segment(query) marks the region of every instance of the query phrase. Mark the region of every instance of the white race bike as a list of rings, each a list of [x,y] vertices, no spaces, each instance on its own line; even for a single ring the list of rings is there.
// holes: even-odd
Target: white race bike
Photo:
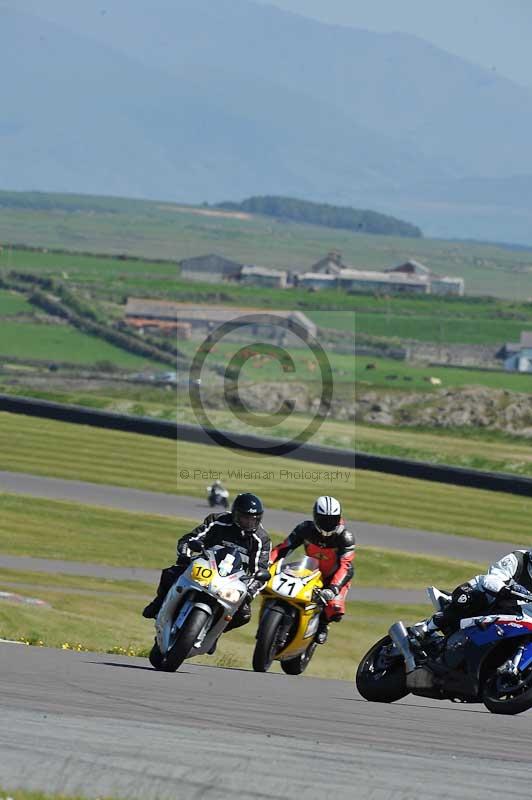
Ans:
[[[254,577],[265,580],[265,575],[250,576],[247,572],[238,548],[224,545],[219,545],[193,556],[193,560],[171,587],[155,620],[156,638],[149,656],[150,663],[156,670],[175,672],[187,658],[212,652],[220,636],[225,630],[246,599],[248,582]]]

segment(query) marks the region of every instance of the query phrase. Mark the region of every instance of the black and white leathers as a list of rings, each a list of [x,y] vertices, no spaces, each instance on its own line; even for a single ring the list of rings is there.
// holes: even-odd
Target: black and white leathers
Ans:
[[[208,515],[204,521],[189,533],[185,535],[177,542],[177,556],[190,556],[189,544],[194,543],[201,544],[205,549],[220,544],[236,546],[239,550],[250,575],[254,574],[260,569],[268,569],[271,546],[271,539],[261,523],[255,532],[244,531],[233,522],[231,512]],[[263,582],[253,581],[248,586],[250,596],[252,597],[264,586]]]

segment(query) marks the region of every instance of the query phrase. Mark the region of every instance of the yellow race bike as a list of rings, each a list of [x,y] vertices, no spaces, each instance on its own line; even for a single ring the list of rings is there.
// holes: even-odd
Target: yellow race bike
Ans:
[[[284,672],[291,675],[301,674],[309,664],[316,647],[315,637],[323,605],[314,599],[315,592],[323,587],[323,583],[317,559],[307,556],[287,564],[283,558],[269,567],[270,579],[261,593],[262,603],[252,664],[256,672],[267,672],[274,660],[278,660]]]

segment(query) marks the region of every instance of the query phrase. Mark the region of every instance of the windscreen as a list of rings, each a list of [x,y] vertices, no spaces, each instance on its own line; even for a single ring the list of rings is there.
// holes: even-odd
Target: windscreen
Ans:
[[[296,573],[303,570],[314,571],[319,569],[319,564],[318,560],[309,556],[305,556],[300,559],[283,565],[283,570],[290,571],[293,573]]]
[[[214,555],[219,574],[222,578],[243,569],[243,564],[241,555],[237,548],[225,547],[215,547]]]

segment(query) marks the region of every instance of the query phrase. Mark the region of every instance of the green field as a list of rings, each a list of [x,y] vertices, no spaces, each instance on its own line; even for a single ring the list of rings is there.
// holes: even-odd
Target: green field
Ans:
[[[419,390],[426,392],[434,392],[442,387],[430,385],[427,379],[431,377],[439,378],[443,388],[453,388],[469,386],[483,386],[496,389],[505,389],[510,391],[528,393],[532,392],[532,374],[513,373],[504,371],[446,367],[415,365],[410,362],[391,359],[358,356],[354,359],[357,385],[361,388],[385,388],[389,390],[400,389],[404,391]],[[376,365],[370,370],[365,369],[368,363]]]
[[[9,322],[2,321],[0,328],[0,357],[42,360],[49,362],[56,361],[82,365],[94,364],[98,362],[107,361],[132,369],[140,369],[147,366],[160,371],[162,368],[161,364],[155,364],[142,357],[131,354],[95,337],[83,333],[68,325]]]
[[[6,317],[24,313],[33,313],[34,309],[26,300],[22,295],[12,292],[0,289],[0,317]]]
[[[532,303],[484,298],[404,297],[382,297],[331,291],[311,292],[299,289],[280,290],[240,286],[235,284],[196,283],[179,279],[176,263],[155,263],[62,253],[54,253],[4,249],[0,254],[0,267],[53,276],[63,281],[71,289],[105,304],[108,313],[121,317],[124,309],[119,305],[109,306],[106,301],[112,300],[117,304],[123,303],[127,296],[163,297],[184,302],[216,303],[268,309],[301,309],[320,327],[389,340],[409,339],[439,343],[502,344],[509,341],[518,341],[522,330],[532,329]]]
[[[393,303],[390,303],[390,313],[355,311],[354,313],[345,311],[311,311],[308,316],[320,327],[338,329],[356,336],[358,332],[373,337],[404,339],[445,344],[465,343],[470,344],[497,344],[501,346],[506,342],[519,342],[521,331],[532,328],[532,314],[520,318],[516,312],[515,319],[501,319],[498,313],[492,308],[492,315],[463,318],[467,311],[456,308],[438,308],[436,304],[432,310],[420,306],[418,313],[402,314],[396,311]],[[452,315],[453,310],[457,313]]]
[[[212,348],[208,343],[205,347],[202,342],[189,340],[179,343],[179,349],[192,360],[198,354],[205,354],[205,367],[219,366],[225,369],[237,353],[243,352],[243,367],[240,374],[242,381],[254,382],[275,381],[299,381],[321,383],[320,374],[321,362],[308,347],[282,347],[281,359],[277,357],[274,345],[268,343],[247,346],[242,342],[219,342]],[[353,354],[339,354],[324,348],[323,368],[330,368],[334,383],[348,383],[354,387],[355,375],[355,366]],[[346,336],[346,348],[354,344],[353,340],[349,341]],[[289,355],[286,361],[282,358],[285,354]]]
[[[191,445],[124,433],[108,431],[2,413],[0,417],[0,469],[158,491],[178,493],[204,497],[205,487],[215,473],[227,483],[232,494],[245,489],[259,493],[267,506],[297,511],[306,517],[316,495],[333,492],[343,503],[346,516],[351,519],[511,542],[514,546],[532,543],[531,527],[532,499],[499,493],[476,490],[363,471],[344,470],[337,475],[329,468],[285,459],[243,454],[204,445]]]
[[[423,261],[436,273],[464,276],[468,293],[494,295],[503,297],[526,298],[532,295],[532,252],[513,250],[494,245],[435,240],[363,235],[315,226],[279,222],[265,217],[239,219],[210,214],[208,210],[162,203],[101,198],[44,195],[37,199],[42,207],[47,201],[50,208],[9,208],[9,193],[2,193],[4,206],[0,215],[0,241],[7,243],[22,243],[45,248],[57,248],[100,253],[128,253],[140,256],[178,261],[187,257],[215,252],[243,263],[255,263],[271,267],[307,269],[326,253],[335,248],[342,251],[345,262],[360,268],[379,269],[391,267],[411,258]],[[0,267],[14,264],[16,256],[5,246]],[[13,195],[13,202],[20,203],[23,195]],[[157,279],[156,284],[164,286],[164,280]],[[118,290],[120,278],[114,281]]]

